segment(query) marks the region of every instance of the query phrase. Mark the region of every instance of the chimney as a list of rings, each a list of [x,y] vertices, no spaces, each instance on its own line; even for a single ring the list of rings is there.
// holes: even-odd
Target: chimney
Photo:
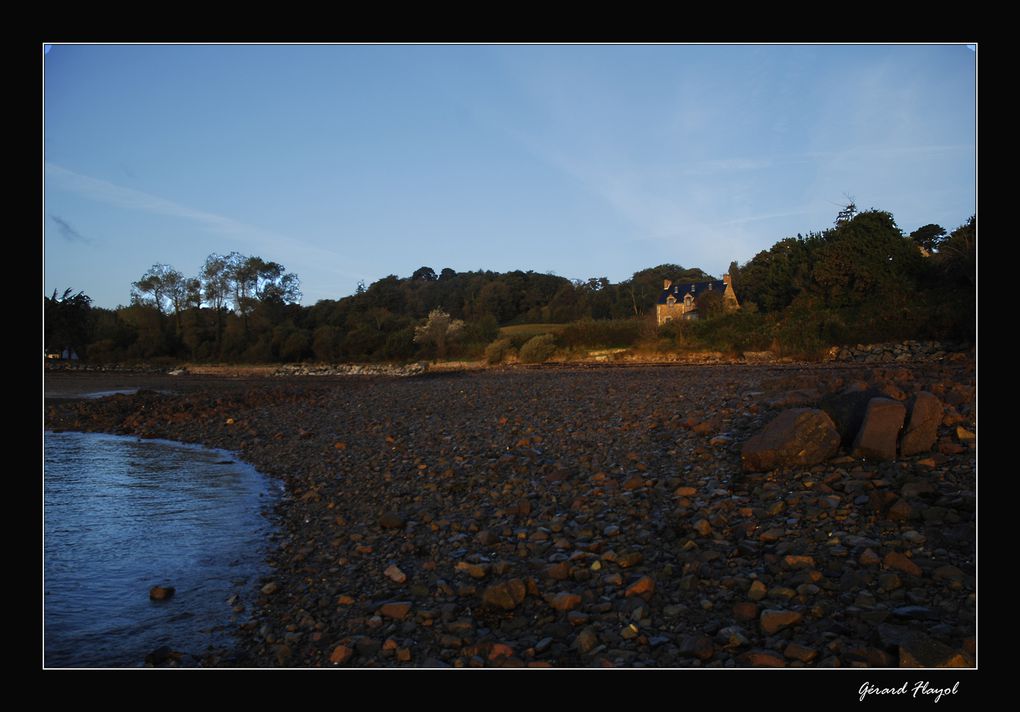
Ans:
[[[664,285],[663,289],[667,291],[670,287],[672,283],[670,279],[664,279]]]
[[[728,273],[723,275],[723,280],[724,284],[731,286],[731,278],[729,274]]]

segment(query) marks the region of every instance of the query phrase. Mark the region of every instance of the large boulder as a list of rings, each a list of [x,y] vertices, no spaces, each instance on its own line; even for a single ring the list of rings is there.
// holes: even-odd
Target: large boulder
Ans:
[[[840,445],[840,436],[831,418],[822,409],[798,408],[783,411],[760,432],[750,438],[742,447],[741,456],[744,472],[762,472],[789,465],[810,466],[820,463],[835,455]]]
[[[882,460],[894,460],[897,452],[897,443],[906,413],[906,408],[903,403],[889,398],[872,398],[869,402],[862,424],[854,441],[851,453],[854,457]]]
[[[875,388],[858,388],[847,390],[841,393],[829,395],[822,399],[819,405],[832,419],[841,438],[841,444],[847,448],[851,446],[863,422],[865,413],[870,400],[877,397],[885,397],[884,393]]]
[[[917,394],[912,407],[908,424],[903,434],[900,446],[900,454],[906,457],[932,450],[937,439],[938,429],[943,417],[943,407],[941,402],[933,393],[922,391]]]

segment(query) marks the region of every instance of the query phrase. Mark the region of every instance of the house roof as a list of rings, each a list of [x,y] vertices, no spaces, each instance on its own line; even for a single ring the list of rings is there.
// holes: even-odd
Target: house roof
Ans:
[[[717,291],[721,294],[725,291],[727,284],[722,280],[711,280],[713,281],[697,282],[693,283],[687,282],[674,283],[667,289],[663,289],[660,294],[657,303],[665,305],[670,294],[675,297],[677,301],[682,301],[688,293],[692,293],[696,300],[700,298],[703,294],[709,291]]]

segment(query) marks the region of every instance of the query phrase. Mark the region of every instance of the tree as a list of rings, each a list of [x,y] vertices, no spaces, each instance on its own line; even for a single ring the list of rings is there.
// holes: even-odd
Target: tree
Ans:
[[[445,357],[447,343],[458,336],[464,327],[464,321],[451,319],[450,315],[439,309],[433,309],[424,325],[415,327],[414,341],[419,344],[434,345],[437,360]]]
[[[181,314],[187,303],[189,287],[189,282],[182,273],[165,264],[155,264],[144,274],[140,280],[132,284],[132,303],[153,306],[162,314],[174,313],[177,333],[181,332]]]
[[[927,224],[910,233],[910,237],[927,255],[936,252],[947,237],[947,231],[939,225],[935,224]]]
[[[92,328],[91,311],[91,299],[82,291],[75,293],[68,287],[59,299],[55,289],[52,296],[44,299],[44,337],[46,349],[59,351],[72,350],[82,357],[85,355],[85,347],[89,343]]]
[[[275,302],[284,304],[300,302],[301,296],[297,274],[289,274],[281,264],[263,259],[257,256],[245,256],[233,251],[227,258],[229,279],[233,295],[234,308],[241,317],[245,333],[247,333],[249,317],[258,305],[268,302]]]
[[[422,266],[412,274],[411,279],[414,280],[437,281],[438,277],[432,267]]]
[[[214,253],[208,256],[204,264],[200,275],[202,295],[204,301],[214,312],[216,316],[216,342],[218,351],[222,341],[224,312],[227,307],[231,294],[232,283],[230,270],[231,264],[229,258]]]
[[[945,276],[960,284],[966,284],[972,287],[976,284],[976,217],[972,215],[967,222],[953,231],[941,244],[938,255],[937,264]]]

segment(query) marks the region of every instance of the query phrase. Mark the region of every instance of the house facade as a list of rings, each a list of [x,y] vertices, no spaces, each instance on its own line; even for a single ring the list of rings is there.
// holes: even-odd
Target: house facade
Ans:
[[[739,303],[733,290],[730,275],[726,274],[721,280],[691,283],[674,283],[669,279],[665,279],[663,290],[659,296],[656,307],[657,322],[659,326],[674,320],[698,318],[699,302],[703,305],[707,295],[721,294],[723,308],[728,312],[739,308]]]

